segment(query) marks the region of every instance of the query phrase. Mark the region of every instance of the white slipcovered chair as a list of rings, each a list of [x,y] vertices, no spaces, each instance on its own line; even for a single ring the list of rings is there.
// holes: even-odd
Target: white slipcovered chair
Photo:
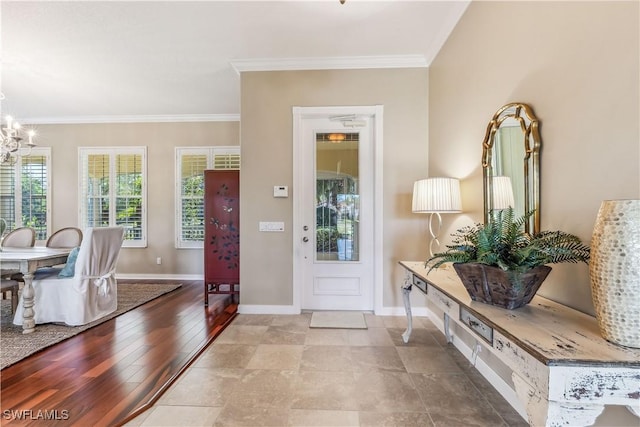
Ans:
[[[64,269],[48,269],[42,274],[36,273],[33,284],[35,294],[34,303],[35,315],[34,319],[36,324],[56,322],[74,326],[83,325],[108,315],[117,309],[117,284],[115,276],[116,266],[124,235],[124,229],[120,227],[86,228],[82,242],[77,252],[77,258],[73,266],[73,250]],[[23,299],[22,294],[12,323],[20,326],[23,321]],[[73,277],[63,277],[71,273]]]

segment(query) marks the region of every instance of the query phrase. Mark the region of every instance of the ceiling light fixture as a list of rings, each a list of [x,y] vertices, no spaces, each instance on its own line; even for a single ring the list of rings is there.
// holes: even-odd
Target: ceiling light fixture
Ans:
[[[33,142],[33,138],[35,135],[35,130],[30,130],[26,131],[28,142],[23,142],[24,137],[22,128],[20,124],[12,119],[12,117],[8,116],[6,118],[6,126],[0,126],[0,164],[13,163],[18,155],[29,155],[32,148],[37,145]]]
[[[328,135],[327,139],[332,142],[340,142],[345,140],[346,139],[346,135],[343,133],[333,133]]]

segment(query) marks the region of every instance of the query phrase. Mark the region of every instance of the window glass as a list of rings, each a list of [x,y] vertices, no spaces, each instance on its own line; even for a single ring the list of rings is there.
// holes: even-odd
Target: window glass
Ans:
[[[316,261],[343,261],[347,262],[360,261],[359,241],[360,229],[360,192],[358,184],[360,179],[359,166],[359,133],[316,133],[316,195],[315,199],[316,219]]]
[[[48,210],[50,203],[50,147],[35,147],[28,156],[19,156],[12,162],[0,165],[0,217],[7,222],[7,231],[24,226],[28,226],[36,229],[36,240],[46,240],[49,234],[49,224],[50,220]]]
[[[80,180],[81,185],[80,198],[81,220],[83,227],[94,227],[123,226],[125,230],[124,247],[146,247],[146,147],[127,147],[125,148],[80,148],[80,157],[81,161]]]

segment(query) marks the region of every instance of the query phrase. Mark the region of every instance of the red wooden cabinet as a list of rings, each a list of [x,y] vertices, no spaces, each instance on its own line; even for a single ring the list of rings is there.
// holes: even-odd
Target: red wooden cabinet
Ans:
[[[208,306],[208,298],[210,293],[239,294],[239,272],[240,258],[239,245],[240,241],[239,216],[239,170],[205,170],[204,218],[205,222],[204,251],[204,280],[205,306]]]

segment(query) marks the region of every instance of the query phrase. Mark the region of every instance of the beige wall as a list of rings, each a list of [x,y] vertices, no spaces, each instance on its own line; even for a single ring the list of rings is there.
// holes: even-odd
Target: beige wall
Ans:
[[[498,108],[509,102],[523,102],[531,105],[541,122],[542,151],[541,158],[541,221],[543,230],[562,230],[576,234],[589,243],[596,215],[602,200],[620,198],[640,198],[639,67],[639,5],[638,1],[606,2],[472,2],[430,68],[429,122],[430,170],[432,175],[442,174],[461,177],[465,213],[448,223],[449,231],[473,221],[481,221],[482,185],[480,165],[481,143],[487,123]],[[593,313],[587,265],[560,264],[555,266],[539,293],[589,313]]]
[[[414,238],[420,222],[410,211],[412,182],[426,175],[427,155],[427,95],[428,78],[426,69],[396,69],[390,70],[301,71],[297,72],[243,72],[241,79],[241,145],[242,161],[241,184],[241,305],[280,305],[289,306],[293,304],[293,245],[292,236],[293,202],[293,153],[292,106],[353,106],[384,105],[384,186],[377,192],[384,202],[384,224],[383,273],[384,289],[383,306],[398,306],[402,305],[399,287],[401,278],[396,262],[401,259],[415,259],[426,253],[426,243]],[[258,231],[258,221],[285,221],[285,233],[262,233]],[[273,185],[289,185],[290,197],[286,199],[272,198]]]
[[[426,259],[426,216],[410,214],[412,181],[429,176],[454,176],[462,179],[464,214],[445,216],[445,235],[462,225],[481,220],[480,145],[488,119],[504,103],[515,101],[531,103],[542,123],[542,229],[563,229],[589,240],[597,209],[604,198],[640,198],[638,100],[638,2],[473,2],[428,71],[424,69],[361,70],[242,73],[242,138],[242,267],[243,304],[292,305],[292,199],[273,199],[273,185],[292,185],[292,106],[384,105],[384,184],[380,193],[384,200],[384,240],[383,257],[384,307],[402,306],[398,286],[403,276],[395,263],[401,259]],[[237,145],[241,126],[237,123],[197,123],[42,125],[38,127],[40,145],[53,147],[53,228],[77,224],[77,146],[147,145],[149,158],[149,248],[125,249],[118,269],[125,274],[202,274],[201,250],[175,250],[173,241],[174,183],[174,146]],[[583,265],[557,265],[540,293],[592,313],[587,267]],[[286,233],[258,233],[258,221],[285,221]],[[154,265],[157,256],[163,257],[163,266]]]
[[[541,158],[541,225],[543,230],[559,229],[573,233],[590,243],[594,221],[602,199],[640,198],[639,65],[639,2],[491,2],[473,1],[430,67],[429,123],[430,175],[449,175],[461,178],[464,214],[447,218],[450,232],[463,225],[482,221],[481,143],[487,123],[498,108],[509,102],[523,102],[531,105],[541,122],[542,151]],[[538,293],[589,313],[593,311],[587,265],[557,264]],[[608,407],[594,425],[607,426],[637,426],[638,420],[622,407]]]
[[[52,226],[54,230],[62,227],[78,225],[78,147],[105,146],[147,146],[148,164],[148,248],[123,248],[118,265],[118,274],[203,275],[203,254],[201,249],[175,249],[174,236],[175,146],[215,146],[239,144],[239,122],[196,122],[191,123],[152,123],[41,125],[37,127],[39,145],[52,147]],[[156,265],[156,257],[162,257],[162,265]]]

